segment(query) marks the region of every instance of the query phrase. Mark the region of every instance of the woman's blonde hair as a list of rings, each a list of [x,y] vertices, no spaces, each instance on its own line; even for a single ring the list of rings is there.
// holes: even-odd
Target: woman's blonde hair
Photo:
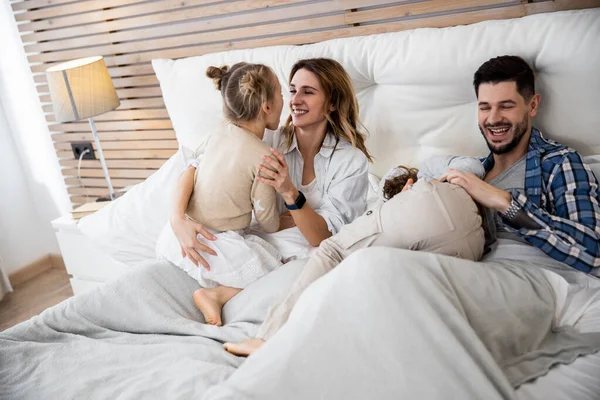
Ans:
[[[343,139],[351,143],[353,147],[357,148],[362,151],[371,163],[373,160],[365,145],[365,135],[358,131],[358,126],[362,126],[359,120],[359,109],[355,94],[350,77],[340,63],[332,59],[324,58],[303,59],[295,63],[291,71],[289,80],[290,82],[298,70],[304,69],[315,74],[319,80],[325,96],[324,108],[329,130],[338,140]],[[295,129],[290,115],[285,124],[283,130],[288,148],[292,145]],[[329,111],[332,105],[334,111]]]
[[[275,84],[274,79],[277,79],[273,71],[265,65],[240,62],[230,67],[226,65],[221,67],[209,66],[206,71],[206,75],[213,80],[216,88],[221,92],[223,100],[223,111],[226,119],[233,123],[250,121],[256,119],[260,114],[262,106],[265,102],[273,100],[275,93]]]

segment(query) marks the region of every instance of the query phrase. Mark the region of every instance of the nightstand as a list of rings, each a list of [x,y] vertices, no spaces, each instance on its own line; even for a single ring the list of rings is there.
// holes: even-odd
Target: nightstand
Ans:
[[[113,260],[104,253],[94,244],[92,240],[82,234],[78,228],[77,222],[70,214],[51,221],[56,233],[56,235],[66,268],[67,272],[71,277],[70,280],[73,291],[76,295],[96,287],[107,281],[115,278],[129,270],[128,266],[117,261]]]

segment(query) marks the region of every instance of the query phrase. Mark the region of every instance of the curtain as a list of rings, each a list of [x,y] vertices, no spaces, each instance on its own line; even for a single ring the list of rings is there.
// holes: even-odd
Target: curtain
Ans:
[[[3,260],[1,256],[0,254],[0,301],[2,300],[6,293],[12,292],[12,287],[9,280],[7,275],[6,274],[3,269]]]

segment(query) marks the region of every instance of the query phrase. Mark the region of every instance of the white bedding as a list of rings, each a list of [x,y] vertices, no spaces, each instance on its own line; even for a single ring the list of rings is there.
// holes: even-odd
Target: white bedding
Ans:
[[[596,400],[600,399],[600,352],[579,358],[569,365],[559,365],[550,370],[548,374],[520,387],[517,393],[519,400],[530,400],[549,399]],[[589,276],[581,280],[581,284],[570,284],[570,290],[573,303],[567,308],[568,312],[562,315],[562,321],[571,324],[582,332],[600,332],[600,279]]]
[[[368,265],[364,258],[356,258],[320,280],[303,295],[289,322],[261,351],[247,360],[233,356],[221,348],[222,341],[238,341],[254,335],[269,306],[285,292],[302,266],[302,261],[292,262],[252,285],[224,307],[224,328],[204,325],[201,316],[190,298],[197,285],[177,268],[165,262],[149,263],[98,289],[72,298],[19,325],[0,334],[0,398],[13,400],[58,398],[65,399],[187,399],[191,398],[220,399],[361,399],[397,399],[407,376],[423,375],[428,372],[415,370],[409,356],[393,350],[402,344],[403,325],[397,323],[394,311],[412,306],[404,300],[398,301],[397,277],[399,249],[369,249]],[[599,400],[600,354],[578,358],[573,364],[556,367],[533,383],[522,385],[514,395],[520,400]],[[577,298],[581,302],[564,318],[576,320],[576,326],[585,331],[600,331],[600,302],[597,289]],[[337,304],[323,308],[323,300],[329,295],[337,299]],[[449,398],[444,396],[410,396],[419,399]],[[418,258],[428,257],[427,253],[412,253]],[[490,400],[494,397],[475,396],[470,398]],[[449,365],[449,377],[453,369],[465,366]],[[436,331],[426,333],[435,339]],[[405,375],[403,369],[413,372]]]
[[[225,382],[212,388],[202,399],[206,400],[229,399],[284,399],[288,400],[316,398],[339,399],[437,399],[456,398],[439,390],[456,386],[472,394],[465,399],[599,400],[600,353],[578,358],[573,364],[556,366],[546,375],[513,391],[506,380],[494,378],[479,367],[464,363],[463,347],[441,331],[405,329],[408,321],[423,327],[430,323],[426,305],[412,304],[399,283],[402,268],[420,268],[422,263],[461,264],[461,260],[394,249],[378,248],[355,253],[335,270],[315,283],[302,295],[287,324],[258,352],[253,355]],[[600,332],[600,283],[596,278],[586,277],[563,316],[562,322],[573,321],[581,332]],[[430,370],[422,368],[429,360],[443,366],[436,376],[436,384],[429,381]],[[420,347],[421,342],[410,335],[426,336],[432,348]],[[414,307],[421,311],[413,317],[406,318],[404,309]],[[478,343],[474,342],[469,352],[479,353]],[[434,349],[440,345],[449,351],[441,353]],[[495,366],[488,364],[486,368],[493,371]]]

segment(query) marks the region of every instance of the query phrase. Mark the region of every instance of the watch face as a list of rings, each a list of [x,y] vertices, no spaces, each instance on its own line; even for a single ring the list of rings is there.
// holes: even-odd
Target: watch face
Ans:
[[[299,195],[297,199],[295,205],[299,208],[297,209],[301,209],[306,202],[306,199],[302,192],[299,191]]]
[[[306,199],[302,192],[299,191],[299,194],[295,201],[295,203],[291,205],[289,205],[285,203],[286,208],[289,210],[297,210],[302,208],[306,201]]]

